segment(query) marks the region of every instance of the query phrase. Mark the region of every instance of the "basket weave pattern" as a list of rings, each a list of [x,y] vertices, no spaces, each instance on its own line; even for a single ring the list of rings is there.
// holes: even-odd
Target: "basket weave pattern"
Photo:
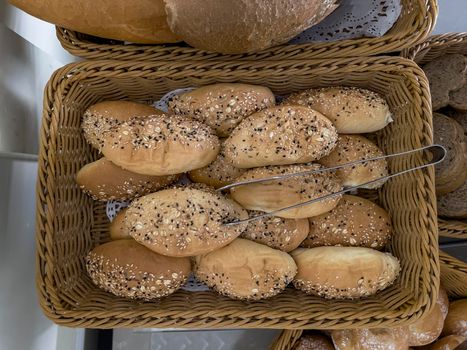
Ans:
[[[379,146],[388,154],[432,144],[430,99],[427,81],[422,71],[408,59],[383,57],[342,59],[338,60],[261,62],[188,62],[162,63],[103,61],[85,62],[66,66],[53,75],[45,90],[44,111],[40,137],[39,172],[37,191],[37,285],[41,305],[46,315],[56,323],[74,327],[112,328],[117,327],[238,328],[269,328],[300,329],[304,328],[341,329],[351,327],[383,327],[415,321],[430,309],[436,297],[439,281],[438,245],[434,187],[434,174],[432,169],[419,170],[390,180],[378,193],[380,203],[391,213],[395,236],[390,247],[391,252],[401,260],[401,276],[394,285],[375,296],[356,301],[329,301],[289,288],[283,293],[269,300],[248,303],[229,299],[212,292],[180,292],[154,302],[132,301],[116,297],[95,287],[85,271],[83,258],[91,248],[109,239],[108,224],[104,204],[95,202],[81,192],[73,179],[81,167],[99,156],[85,141],[80,128],[81,116],[87,107],[102,100],[119,99],[150,103],[173,89],[223,82],[238,82],[266,85],[280,96],[312,87],[339,85],[357,86],[375,90],[386,98],[394,114],[395,121],[375,136]],[[390,171],[397,171],[426,162],[428,155],[420,154],[389,161]]]

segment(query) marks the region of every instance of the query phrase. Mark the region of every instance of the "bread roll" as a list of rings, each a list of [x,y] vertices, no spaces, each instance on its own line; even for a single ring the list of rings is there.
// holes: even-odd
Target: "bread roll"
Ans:
[[[311,248],[321,246],[358,246],[376,249],[382,249],[386,245],[392,234],[391,220],[387,212],[382,208],[370,201],[360,197],[349,195],[344,195],[334,209],[324,214],[315,217],[309,218],[310,226],[310,231],[307,237],[302,244],[303,247]]]
[[[125,209],[120,210],[111,223],[109,228],[110,238],[112,240],[128,239],[132,239],[132,238],[129,234],[129,232],[125,225],[125,217],[127,209],[128,208],[123,208]]]
[[[315,198],[340,191],[342,187],[337,178],[332,173],[321,173],[292,177],[287,179],[271,181],[240,186],[231,189],[231,194],[234,200],[241,204],[245,208],[251,210],[257,210],[265,212],[272,212],[290,206],[308,201]],[[235,180],[242,181],[266,178],[273,176],[278,175],[300,172],[322,168],[317,164],[301,164],[303,165],[283,166],[275,166],[251,169]],[[284,211],[276,214],[279,217],[297,219],[310,217],[320,215],[333,209],[337,204],[341,196],[341,194],[333,197],[319,201],[319,202]]]
[[[449,311],[445,321],[444,326],[442,333],[443,336],[455,334],[467,337],[467,299],[461,299],[450,303],[449,307]]]
[[[370,133],[382,129],[392,121],[392,116],[388,104],[379,94],[365,89],[353,87],[328,87],[313,89],[290,95],[283,103],[287,105],[300,105],[309,107],[321,113],[329,119],[334,125],[339,133],[350,134]]]
[[[242,238],[251,240],[285,252],[289,252],[297,248],[303,240],[307,237],[309,230],[309,224],[307,219],[286,219],[278,217],[267,217],[249,222],[247,228],[241,235]],[[254,211],[249,213],[250,217],[262,214],[263,213]]]
[[[326,336],[318,334],[307,334],[302,336],[293,346],[292,350],[333,350],[335,349],[331,341]]]
[[[228,137],[236,126],[246,117],[256,112],[275,105],[275,99],[274,95],[269,88],[255,85],[232,83],[219,83],[221,84],[208,85],[183,94],[174,96],[169,103],[169,111],[175,114],[193,118],[210,126],[219,137]]]
[[[83,117],[82,126],[83,132],[86,139],[94,148],[101,150],[103,146],[104,136],[109,132],[116,129],[122,122],[128,121],[137,118],[146,118],[158,115],[163,115],[163,112],[152,106],[128,101],[103,101],[89,107],[85,112]]]
[[[189,276],[191,268],[189,258],[173,258],[157,254],[144,247],[133,240],[116,240],[96,247],[86,256],[86,268],[94,284],[107,291],[117,296],[135,299],[149,300],[162,297],[173,293],[183,285]]]
[[[467,112],[467,83],[464,83],[464,86],[457,90],[453,91],[450,92],[449,97],[450,101],[449,102],[450,106],[451,106],[457,110],[463,112]]]
[[[406,327],[394,327],[396,328],[372,329],[361,329],[339,330],[335,330],[331,331],[332,339],[336,350],[408,350],[408,335]]]
[[[446,291],[440,286],[439,294],[434,308],[417,321],[415,323],[408,325],[409,335],[409,346],[421,346],[429,344],[435,341],[440,335],[442,331],[445,319],[448,313],[449,301]]]
[[[363,136],[357,135],[339,135],[339,139],[336,146],[332,152],[327,156],[318,160],[318,162],[326,167],[331,167],[356,161],[368,159],[376,157],[384,156],[383,152],[372,142]],[[338,176],[341,178],[344,187],[348,187],[357,186],[388,175],[387,161],[384,159],[346,167],[336,171]],[[364,186],[362,188],[372,189],[381,187],[385,181],[381,181]]]
[[[239,168],[248,168],[272,165],[282,165],[311,162],[329,154],[336,144],[337,138],[336,130],[330,121],[319,113],[309,108],[298,106],[281,106],[266,109],[252,115],[241,122],[225,142],[225,156],[235,166]]]
[[[157,253],[169,256],[193,256],[206,253],[226,245],[240,235],[245,229],[247,224],[241,224],[229,226],[223,225],[227,222],[248,218],[248,213],[233,201],[226,198],[214,191],[188,187],[182,187],[164,190],[136,199],[128,208],[125,218],[125,224],[130,234],[134,239]]]
[[[197,121],[192,120],[177,116],[155,116],[150,118],[138,119],[122,122],[117,128],[105,133],[102,151],[105,157],[117,165],[136,173],[161,176],[181,173],[206,166],[216,158],[220,147],[218,138],[214,135],[209,127]]]
[[[437,203],[438,215],[440,216],[452,218],[463,219],[467,218],[467,200],[466,202],[467,194],[467,179],[461,187],[450,193],[437,197]]]
[[[175,182],[179,179],[179,175],[159,176],[155,176],[143,175],[131,172],[113,164],[104,157],[81,168],[77,174],[76,181],[83,191],[97,200],[103,201],[114,200],[130,200],[158,190]]]
[[[237,299],[256,300],[272,297],[283,291],[296,274],[297,268],[292,258],[288,254],[251,241],[238,238],[228,245],[212,252],[195,257],[194,271],[197,278],[221,294]]]
[[[467,337],[456,335],[451,335],[441,338],[432,344],[425,346],[415,348],[418,350],[467,350]]]
[[[182,37],[184,41],[196,48],[228,54],[252,52],[268,48],[288,41],[306,29],[320,22],[338,6],[335,0],[282,1],[278,0],[241,0],[235,1],[219,0],[188,1],[184,0],[165,0],[169,25],[173,32]]]
[[[234,167],[232,163],[227,160],[224,154],[224,144],[222,141],[220,151],[218,155],[214,161],[205,167],[193,170],[188,173],[189,178],[194,182],[207,184],[207,185],[215,188],[219,188],[233,183],[235,179],[243,174],[247,170]]]
[[[463,112],[450,108],[452,109],[445,109],[443,110],[443,114],[453,119],[458,122],[461,127],[462,127],[464,131],[464,135],[467,136],[467,112]]]
[[[38,18],[65,28],[104,38],[141,43],[173,43],[181,40],[169,29],[163,0],[134,0],[130,1],[120,0],[81,1],[63,0],[9,0],[11,4]]]
[[[397,277],[400,269],[398,259],[388,253],[382,253],[373,249],[358,247],[319,247],[310,249],[300,248],[291,253],[298,267],[298,272],[294,280],[294,286],[308,294],[316,295],[331,299],[358,298],[372,295],[392,284]]]

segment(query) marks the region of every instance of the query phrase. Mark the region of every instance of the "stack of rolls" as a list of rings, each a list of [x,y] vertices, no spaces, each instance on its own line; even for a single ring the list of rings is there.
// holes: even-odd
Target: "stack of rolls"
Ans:
[[[181,287],[190,273],[220,294],[240,300],[258,300],[275,296],[290,284],[308,294],[326,298],[353,299],[370,296],[392,284],[399,274],[399,261],[391,254],[382,252],[392,235],[391,219],[386,211],[374,203],[358,196],[335,194],[346,187],[359,186],[378,188],[385,183],[378,178],[387,174],[386,160],[370,162],[331,172],[324,168],[384,155],[378,146],[360,134],[380,130],[393,120],[385,99],[374,92],[359,88],[337,87],[313,89],[291,95],[278,106],[272,91],[266,87],[236,83],[223,83],[203,87],[175,96],[169,101],[166,113],[148,105],[125,101],[104,101],[91,106],[85,111],[82,122],[83,134],[88,143],[102,153],[103,157],[85,166],[77,173],[76,181],[86,194],[98,201],[120,200],[129,201],[129,206],[115,217],[109,228],[111,241],[93,249],[86,258],[88,272],[96,285],[118,296],[149,300],[168,295]],[[307,171],[304,175],[234,186],[227,191],[218,189],[237,182],[257,180]],[[185,172],[192,184],[175,184]],[[328,198],[303,205],[324,196]]]

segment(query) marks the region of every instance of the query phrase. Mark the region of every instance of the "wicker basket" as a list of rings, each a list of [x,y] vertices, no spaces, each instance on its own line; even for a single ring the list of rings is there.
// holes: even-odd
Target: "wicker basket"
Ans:
[[[400,17],[391,30],[382,37],[374,38],[366,38],[297,45],[282,45],[253,54],[239,55],[223,55],[195,49],[190,47],[177,45],[125,45],[121,42],[103,39],[63,29],[57,27],[57,36],[63,47],[72,54],[87,59],[109,59],[150,61],[163,60],[167,61],[178,60],[203,60],[210,59],[235,60],[239,59],[252,60],[277,60],[323,58],[329,59],[340,57],[369,56],[391,52],[400,51],[404,48],[412,46],[424,40],[432,30],[438,13],[437,0],[401,0],[402,10]]]
[[[383,327],[414,321],[430,309],[436,297],[439,281],[438,248],[433,169],[418,170],[390,180],[379,192],[379,202],[391,213],[395,233],[390,249],[401,261],[401,276],[394,285],[375,296],[356,301],[328,301],[290,288],[272,299],[250,303],[232,300],[212,292],[180,292],[154,302],[141,302],[122,299],[102,291],[93,285],[84,268],[84,256],[92,247],[109,239],[108,224],[104,204],[93,201],[81,192],[73,178],[83,165],[96,159],[97,155],[85,141],[80,128],[81,115],[92,104],[105,99],[124,99],[142,102],[157,100],[165,93],[177,88],[204,85],[219,82],[240,82],[266,85],[280,95],[318,86],[343,85],[366,87],[384,95],[395,114],[395,121],[375,136],[379,145],[387,154],[432,144],[432,134],[430,100],[427,81],[422,71],[411,61],[394,57],[331,60],[263,62],[190,62],[160,63],[109,61],[92,61],[69,65],[56,72],[46,86],[40,144],[37,204],[37,285],[41,305],[46,315],[56,323],[74,327],[111,328],[116,327],[249,328],[301,329],[306,328],[339,329],[351,327]],[[398,171],[428,160],[428,155],[419,154],[390,161],[390,171]]]
[[[440,250],[440,258],[441,280],[442,283],[449,295],[455,298],[467,298],[467,265],[466,263],[451,256],[443,251]]]

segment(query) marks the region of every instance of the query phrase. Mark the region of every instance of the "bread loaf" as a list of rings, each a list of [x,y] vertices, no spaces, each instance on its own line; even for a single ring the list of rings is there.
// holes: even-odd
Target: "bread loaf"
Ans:
[[[467,299],[462,299],[451,302],[449,306],[449,311],[445,321],[444,326],[442,333],[443,336],[455,334],[456,335],[467,337]]]
[[[285,252],[289,252],[297,248],[303,240],[307,237],[309,230],[309,224],[307,219],[286,219],[278,217],[267,217],[249,222],[247,228],[241,235],[242,238],[248,239],[258,243],[264,244],[272,248],[280,250]],[[254,211],[249,213],[251,218],[263,213]]]
[[[441,338],[432,344],[425,346],[415,348],[418,350],[467,350],[467,337],[456,335],[451,335]]]
[[[462,186],[456,190],[448,194],[437,197],[437,203],[438,215],[440,216],[459,219],[463,219],[467,218],[467,200],[466,202],[467,194],[467,179]]]
[[[317,334],[307,334],[302,336],[293,346],[292,350],[333,350],[335,349],[330,339],[323,335]]]
[[[464,112],[458,111],[454,109],[443,109],[443,114],[453,119],[459,123],[462,127],[464,131],[464,135],[467,135],[467,112]]]
[[[119,167],[109,161],[105,157],[88,164],[79,170],[76,177],[76,181],[83,191],[97,200],[105,201],[112,200],[130,200],[158,190],[175,182],[179,179],[179,175],[159,176],[151,176],[134,173]]]
[[[327,156],[318,160],[318,162],[326,167],[331,167],[361,160],[384,156],[383,152],[372,142],[363,136],[357,135],[340,135],[336,146],[332,152]],[[360,185],[388,175],[387,163],[385,159],[372,161],[342,168],[336,171],[337,174],[341,180],[344,187],[351,187]],[[385,181],[384,180],[363,186],[362,188],[372,189],[381,187]]]
[[[94,284],[107,291],[117,296],[135,299],[149,300],[162,297],[173,293],[183,285],[189,276],[191,268],[190,260],[186,258],[175,258],[163,256],[155,253],[144,247],[133,240],[126,239],[109,242],[95,248],[86,256],[86,268]]]
[[[163,0],[132,0],[131,2],[123,0],[80,1],[62,0],[9,0],[11,4],[34,16],[46,21],[65,28],[104,38],[141,43],[173,43],[181,40],[169,29]]]
[[[127,209],[128,208],[123,208],[125,209],[120,210],[116,216],[114,218],[109,227],[109,231],[111,240],[129,239],[133,239],[132,238],[129,234],[129,232],[125,225],[125,217]]]
[[[235,166],[239,168],[248,168],[272,165],[283,165],[299,163],[306,163],[320,158],[330,153],[337,141],[337,133],[331,122],[320,113],[306,107],[298,106],[282,106],[269,108],[254,114],[244,119],[225,142],[225,156]]]
[[[463,112],[467,112],[467,83],[464,83],[464,86],[457,90],[453,91],[450,92],[449,97],[449,105],[456,109],[457,110]]]
[[[222,294],[236,299],[253,300],[265,299],[274,296],[283,291],[296,274],[297,269],[293,260],[288,254],[245,239],[237,239],[224,247],[206,254],[195,257],[194,271],[197,279],[205,283],[210,287]]]
[[[220,83],[201,87],[189,92],[179,95],[174,96],[169,103],[169,111],[175,114],[193,118],[210,126],[219,137],[228,137],[236,126],[246,117],[252,114],[268,107],[274,106],[275,102],[275,97],[269,88],[255,85],[232,83]]]
[[[242,233],[246,229],[246,224],[241,224],[229,226],[223,225],[228,222],[248,218],[248,213],[233,201],[226,198],[213,190],[187,187],[179,187],[160,191],[134,200],[128,208],[125,218],[125,224],[131,236],[137,241],[157,253],[169,256],[194,256],[212,251],[228,244]]]
[[[301,32],[322,20],[338,6],[335,0],[284,1],[274,0],[240,0],[236,1],[220,0],[187,1],[183,0],[166,0],[168,20],[171,29],[185,41],[194,47],[199,49],[229,54],[259,51],[288,41]]]
[[[270,212],[301,203],[329,194],[342,190],[342,187],[338,179],[331,173],[321,173],[292,177],[281,180],[274,180],[261,183],[250,184],[236,187],[231,189],[231,194],[234,200],[241,204],[245,208],[251,210],[257,210],[265,212]],[[251,169],[235,180],[242,181],[266,178],[273,176],[300,172],[322,168],[317,164],[301,164],[303,165],[283,166],[275,166]],[[329,211],[335,207],[342,195],[338,195],[333,197],[319,201],[319,202],[284,211],[276,214],[276,216],[295,219],[306,218],[319,215]]]
[[[391,285],[399,274],[400,265],[397,259],[388,253],[382,253],[373,249],[358,247],[318,247],[310,249],[300,248],[291,253],[297,265],[298,271],[293,283],[296,288],[310,294],[332,299],[357,298],[373,295]]]
[[[332,339],[336,350],[408,350],[408,335],[406,327],[394,327],[396,328],[372,329],[361,329],[339,330],[335,330],[331,331]]]
[[[358,246],[376,249],[382,249],[386,245],[392,234],[391,220],[387,212],[383,209],[370,201],[360,197],[349,195],[344,195],[334,209],[324,214],[309,218],[310,226],[310,231],[307,238],[303,241],[302,246],[310,248],[321,246]]]
[[[353,87],[327,87],[323,88],[310,89],[299,93],[293,94],[283,102],[287,105],[300,105],[309,107],[319,112],[329,119],[334,125],[338,133],[349,134],[371,133],[382,129],[392,121],[392,116],[388,104],[379,94],[365,89]]]

